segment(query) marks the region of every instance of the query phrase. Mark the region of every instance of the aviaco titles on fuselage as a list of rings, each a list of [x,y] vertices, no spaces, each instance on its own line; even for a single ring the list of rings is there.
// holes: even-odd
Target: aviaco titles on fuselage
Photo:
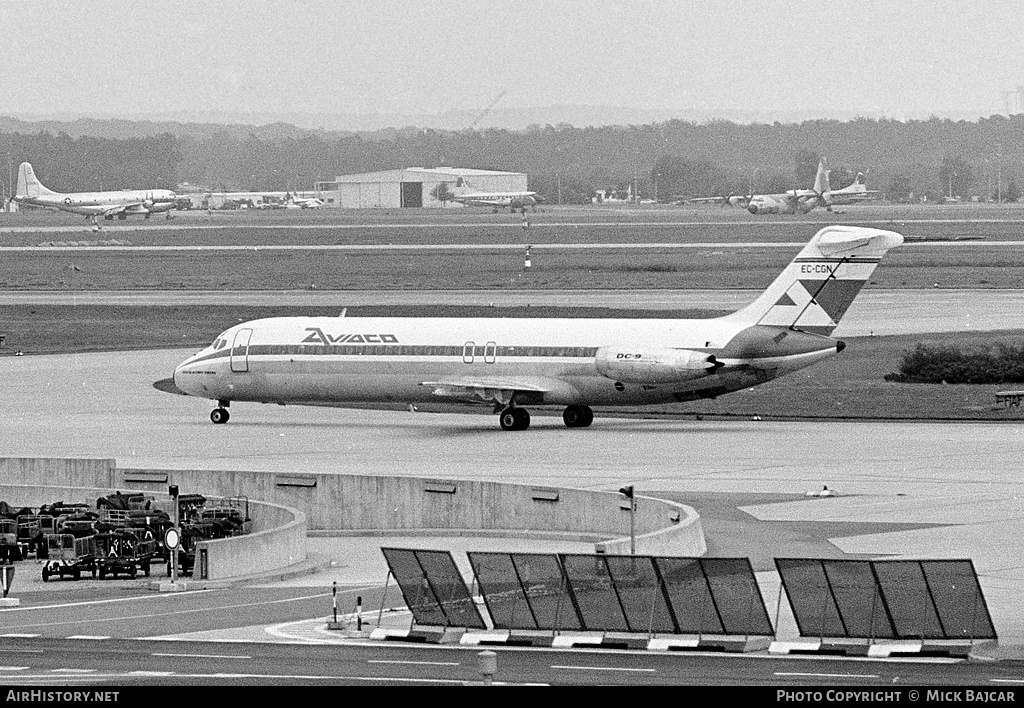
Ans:
[[[763,383],[832,356],[844,348],[844,343],[829,336],[886,252],[904,241],[898,233],[863,227],[829,226],[819,231],[774,282],[750,305],[723,317],[701,320],[645,319],[517,319],[288,317],[264,319],[237,324],[220,334],[211,345],[177,366],[172,379],[155,382],[158,389],[219,401],[211,416],[213,423],[226,423],[231,401],[285,404],[389,406],[444,402],[490,406],[506,431],[529,427],[528,406],[559,406],[568,428],[591,425],[595,406],[642,406],[715,397]]]
[[[57,193],[43,186],[36,177],[31,164],[25,161],[19,166],[18,181],[14,201],[24,205],[49,208],[80,214],[92,219],[95,225],[97,217],[125,219],[130,215],[141,215],[147,218],[156,213],[168,212],[175,207],[177,196],[173,191],[162,189],[108,191],[77,193]]]

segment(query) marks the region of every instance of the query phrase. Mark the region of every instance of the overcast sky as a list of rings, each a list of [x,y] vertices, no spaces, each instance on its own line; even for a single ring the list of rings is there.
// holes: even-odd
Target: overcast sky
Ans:
[[[575,104],[661,109],[814,111],[821,108],[895,117],[1004,112],[1004,92],[1024,83],[1024,6],[1008,0],[774,2],[649,0],[456,0],[376,0],[116,1],[0,0],[0,115],[131,115],[194,111],[418,114],[481,109],[504,89],[503,108]],[[1023,110],[1014,96],[1011,112]]]

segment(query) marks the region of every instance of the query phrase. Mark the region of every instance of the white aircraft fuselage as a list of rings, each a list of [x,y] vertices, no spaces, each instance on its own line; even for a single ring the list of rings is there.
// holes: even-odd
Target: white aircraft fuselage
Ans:
[[[539,201],[536,192],[488,192],[466,193],[454,196],[452,200],[468,206],[484,206],[496,209],[503,208],[510,208],[514,211],[518,209],[522,210],[528,207],[535,207]]]
[[[500,414],[501,428],[513,430],[529,427],[528,406],[560,406],[567,427],[586,427],[593,419],[592,407],[637,406],[712,398],[774,379],[834,355],[846,345],[829,336],[886,251],[902,242],[900,234],[868,228],[833,226],[822,229],[762,295],[738,312],[714,319],[597,319],[289,317],[262,319],[231,326],[208,347],[177,366],[172,379],[155,383],[160,389],[219,401],[210,418],[216,423],[227,422],[230,401],[319,405],[413,405],[427,403],[487,404]]]
[[[115,216],[119,207],[126,207],[125,211],[120,213],[145,215],[165,212],[174,208],[176,195],[168,190],[153,189],[155,190],[127,190],[120,192],[63,193],[53,197],[16,197],[17,203],[39,207],[48,207],[88,216],[104,216],[113,210]]]

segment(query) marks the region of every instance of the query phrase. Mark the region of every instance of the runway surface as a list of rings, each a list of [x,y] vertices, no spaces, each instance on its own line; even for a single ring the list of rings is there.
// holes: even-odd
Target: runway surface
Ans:
[[[0,305],[88,305],[163,306],[178,305],[335,306],[339,308],[376,305],[442,305],[516,307],[535,306],[632,308],[658,310],[707,309],[733,311],[751,302],[761,291],[747,290],[448,290],[426,291],[396,290],[362,291],[103,291],[44,291],[0,292]],[[1010,329],[1024,329],[1024,290],[875,290],[868,288],[857,297],[835,332],[835,336],[855,336]]]

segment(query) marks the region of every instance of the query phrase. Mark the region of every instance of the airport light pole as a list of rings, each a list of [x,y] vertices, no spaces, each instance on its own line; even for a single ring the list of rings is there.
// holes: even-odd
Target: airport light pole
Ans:
[[[635,555],[635,519],[636,503],[633,485],[628,485],[620,488],[619,493],[626,497],[629,501],[630,521],[630,555]]]

